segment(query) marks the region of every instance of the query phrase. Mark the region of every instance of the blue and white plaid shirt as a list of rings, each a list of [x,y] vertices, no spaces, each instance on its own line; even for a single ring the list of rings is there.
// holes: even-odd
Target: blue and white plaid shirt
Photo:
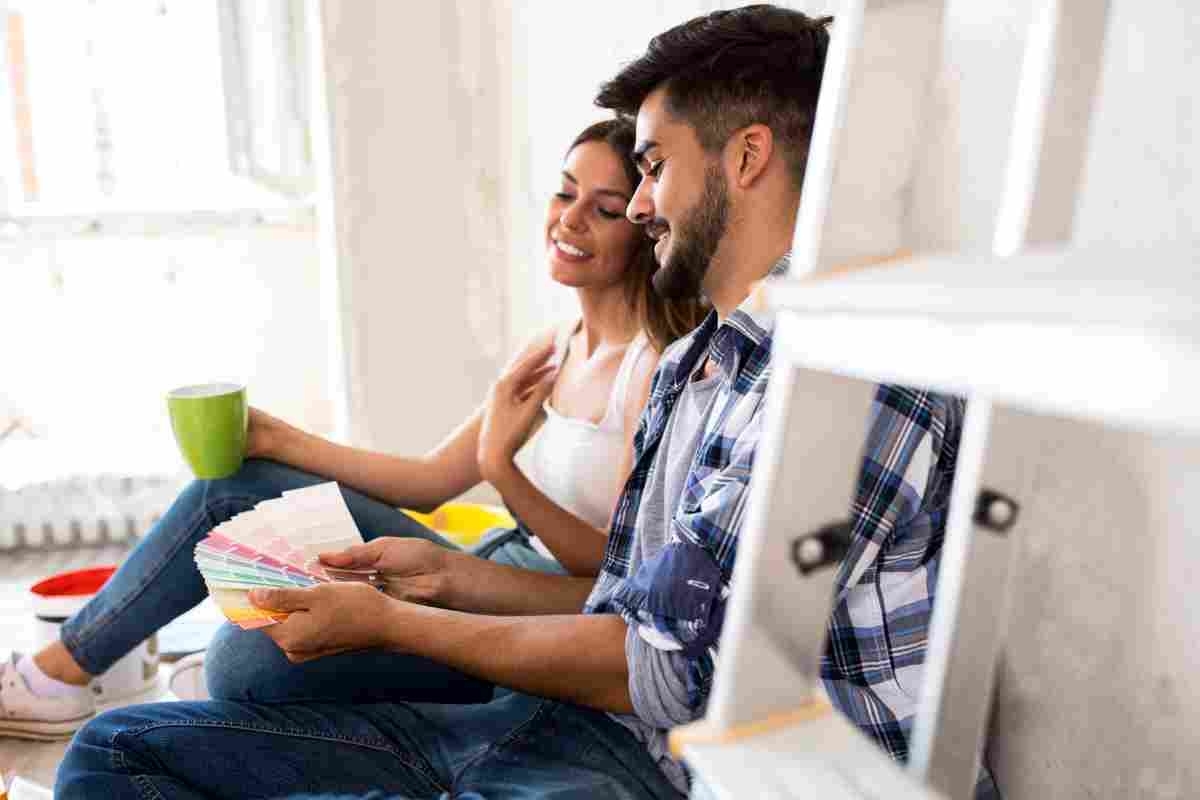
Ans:
[[[635,438],[635,467],[618,501],[600,574],[585,613],[619,613],[629,624],[653,629],[654,639],[679,648],[686,657],[689,702],[699,717],[709,696],[719,634],[746,507],[751,470],[763,423],[763,402],[770,370],[772,319],[746,302],[720,323],[712,313],[697,330],[668,348],[653,379],[649,400]],[[907,738],[914,715],[964,406],[960,399],[885,384],[876,393],[856,496],[851,512],[853,542],[838,576],[835,610],[829,626],[829,643],[821,675],[833,703],[898,760],[907,758]],[[672,523],[669,544],[631,575],[630,560],[639,506],[671,412],[687,380],[706,353],[723,377]],[[771,273],[787,270],[786,256]]]
[[[630,625],[653,630],[653,640],[682,650],[687,659],[688,700],[697,715],[702,713],[711,685],[716,645],[746,505],[750,472],[763,421],[761,412],[769,373],[771,318],[746,302],[722,321],[711,312],[699,328],[671,345],[664,353],[652,381],[649,399],[634,440],[634,468],[617,502],[601,571],[584,613],[619,613]],[[705,355],[722,377],[671,524],[669,543],[631,575],[630,567],[639,510],[654,462],[675,404],[692,374]],[[786,256],[772,269],[772,274],[784,273],[789,263]]]

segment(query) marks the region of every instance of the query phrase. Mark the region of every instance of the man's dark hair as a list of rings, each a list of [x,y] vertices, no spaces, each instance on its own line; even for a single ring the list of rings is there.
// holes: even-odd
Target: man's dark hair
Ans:
[[[797,11],[764,4],[714,12],[691,20],[652,38],[646,52],[601,87],[595,101],[598,106],[634,117],[646,97],[661,86],[666,86],[665,107],[674,117],[693,126],[704,150],[717,153],[735,130],[757,123],[768,125],[783,152],[798,190],[802,184],[829,39],[827,28],[833,17],[811,18]]]

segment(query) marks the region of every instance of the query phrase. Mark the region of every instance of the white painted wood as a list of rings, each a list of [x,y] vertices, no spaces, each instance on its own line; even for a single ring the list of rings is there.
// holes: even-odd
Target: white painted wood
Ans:
[[[1070,240],[1089,138],[1091,115],[1103,60],[1105,26],[1108,15],[1108,0],[1049,0],[1036,9],[1023,65],[1004,196],[998,216],[994,252],[1007,256],[1030,244]]]
[[[984,488],[1001,494],[1019,504],[1032,492],[1025,460],[1012,457],[1017,446],[1001,415],[1000,425],[992,427],[993,408],[984,396],[971,397],[960,449],[931,625],[921,702],[911,739],[909,772],[949,798],[972,798],[989,719],[996,664],[1003,644],[1022,523],[1018,508],[1015,527],[1003,533],[988,529],[971,520],[978,492]],[[1003,469],[995,467],[999,457]]]
[[[781,279],[768,284],[767,293],[772,306],[806,312],[846,312],[934,316],[969,322],[1004,320],[1177,330],[1200,339],[1200,274],[1193,267],[1200,259],[1200,243],[1184,240],[1151,248],[1044,246],[1005,259],[979,254],[937,255],[811,280]]]
[[[793,369],[786,355],[775,354],[766,402],[764,432],[758,451],[733,580],[734,591],[728,607],[706,720],[719,731],[809,701],[818,677],[837,568],[832,566],[802,578],[790,555],[793,541],[830,523],[843,521],[849,512],[874,386],[828,374]],[[776,337],[790,337],[790,319],[777,322]]]
[[[890,253],[908,244],[908,187],[921,143],[921,130],[941,54],[943,0],[910,0],[903,2],[848,0],[836,11],[793,244],[792,273],[799,276],[827,269],[856,258]],[[887,124],[887,136],[878,136],[880,124]]]
[[[930,639],[923,702],[913,738],[912,775],[947,797],[970,797],[1002,645],[993,745],[997,778],[1007,798],[1114,796],[1189,797],[1200,791],[1200,776],[1192,763],[1196,696],[1187,678],[1199,665],[1186,598],[1193,577],[1187,550],[1194,524],[1184,499],[1200,468],[1200,288],[1189,224],[1147,248],[1139,236],[1093,235],[1105,248],[1071,248],[1083,186],[1112,186],[1110,166],[1091,153],[1091,114],[1105,81],[1133,81],[1154,40],[1127,2],[1119,36],[1126,62],[1107,65],[1109,2],[1054,0],[1033,5],[1003,193],[992,237],[993,256],[952,255],[817,280],[795,280],[832,265],[829,233],[863,207],[842,216],[832,195],[851,150],[834,128],[850,124],[848,76],[863,69],[864,33],[873,8],[850,2],[841,22],[846,40],[832,48],[823,107],[797,232],[794,276],[769,287],[768,300],[779,312],[774,358],[789,365],[772,411],[775,425],[797,421],[790,408],[809,390],[832,396],[834,382],[808,379],[820,371],[863,382],[898,382],[971,397]],[[753,568],[739,563],[716,684],[709,722],[753,719],[769,696],[784,697],[788,660],[798,682],[809,688],[813,648],[770,629],[774,618],[803,638],[817,627],[765,568],[775,507],[806,502],[794,486],[824,502],[840,493],[809,485],[815,444],[805,465],[772,439],[767,477],[755,486]],[[792,756],[756,740],[739,745],[694,745],[684,752],[716,796],[841,796],[838,790],[790,770]],[[980,532],[969,519],[979,486],[1002,490],[1022,504],[1020,523],[1004,540]],[[768,652],[770,678],[760,696],[726,678],[726,667],[753,682],[749,647]],[[793,730],[789,741],[818,772],[830,763],[822,743]],[[1174,93],[1182,70],[1159,74],[1163,90]],[[1128,212],[1152,216],[1175,211],[1169,202]],[[756,710],[738,717],[732,698]],[[1087,205],[1098,216],[1112,196]],[[872,241],[863,254],[887,252]],[[865,751],[855,766],[871,763]]]
[[[1200,432],[1200,375],[1193,366],[1200,363],[1200,341],[1177,332],[1116,329],[1009,321],[968,323],[928,318],[846,313],[796,316],[793,326],[801,342],[819,342],[821,347],[804,352],[802,363],[807,367],[870,380],[918,385],[960,395],[980,393],[1017,408],[1105,422],[1118,427],[1179,433]],[[778,349],[799,347],[796,342],[779,339],[775,344]],[[903,341],[902,348],[880,348],[882,341]]]
[[[795,277],[810,274],[817,270],[823,229],[826,221],[839,150],[840,134],[844,127],[847,101],[850,91],[854,58],[861,44],[865,0],[847,0],[839,10],[831,37],[822,79],[821,94],[814,123],[802,197],[795,229],[790,271]]]
[[[697,744],[684,747],[684,757],[710,797],[720,800],[811,800],[935,800],[940,796],[924,788],[841,715],[833,712],[817,719],[730,744]]]
[[[1193,602],[1200,573],[1200,518],[1193,499],[1200,496],[1200,436],[1161,435],[1114,430],[1111,426],[1009,411],[997,419],[985,482],[1021,475],[1023,507],[1017,578],[997,684],[988,758],[1006,800],[1079,797],[1181,800],[1200,796],[1200,728],[1195,724],[1200,715],[1200,620]]]
[[[909,772],[951,798],[971,798],[976,783],[1010,596],[1015,546],[1021,526],[1001,534],[970,520],[980,489],[999,490],[1019,505],[1021,495],[1012,484],[999,487],[978,482],[988,438],[986,427],[992,406],[979,395],[973,395],[963,436],[930,627],[921,708],[914,726]],[[1035,12],[1022,69],[1007,172],[992,251],[1002,257],[1037,243],[1066,241],[1070,238],[1102,52],[1107,3],[1050,0]],[[1021,311],[1046,311],[1048,297],[1071,310],[1045,315],[1053,321],[1131,326],[1126,305],[1129,295],[1147,295],[1120,272],[1104,270],[1115,263],[1114,253],[1092,254],[1089,273],[1082,272],[1080,253],[1070,253],[1075,269],[1063,274],[1061,257],[1025,264],[1020,275],[1004,274],[1008,281],[1020,281]],[[977,294],[976,317],[1012,311],[1011,294],[1002,291],[985,300]],[[999,278],[1007,263],[987,264],[964,276],[968,282]],[[1098,263],[1109,281],[1095,303],[1093,283]],[[1046,290],[1059,281],[1085,286],[1084,294]],[[995,432],[999,452],[1013,443],[1003,426]],[[1169,324],[1170,319],[1138,319],[1145,324]],[[1160,295],[1152,306],[1172,305],[1171,299]],[[982,360],[977,369],[986,371],[989,362]],[[960,264],[954,275],[964,275]]]

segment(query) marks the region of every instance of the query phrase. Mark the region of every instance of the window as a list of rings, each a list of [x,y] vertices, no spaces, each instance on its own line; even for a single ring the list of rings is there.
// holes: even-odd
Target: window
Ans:
[[[172,386],[214,380],[247,382],[251,402],[319,434],[331,431],[332,419],[313,214],[303,4],[297,0],[194,2],[190,0],[10,0],[0,3],[0,438],[0,549],[16,524],[31,531],[44,521],[27,518],[31,508],[57,508],[53,492],[99,476],[186,477],[170,433],[163,397]],[[50,501],[14,503],[17,493],[50,492]]]
[[[286,207],[305,202],[311,185],[302,18],[298,4],[289,0],[207,3],[159,0],[77,0],[73,2],[10,4],[6,22],[2,133],[4,174],[20,178],[6,181],[5,196],[9,216],[38,216],[104,212],[173,212]]]

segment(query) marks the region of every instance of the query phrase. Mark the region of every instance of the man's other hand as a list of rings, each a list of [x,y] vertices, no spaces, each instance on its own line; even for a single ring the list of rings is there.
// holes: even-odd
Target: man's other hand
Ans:
[[[327,566],[342,569],[376,569],[385,582],[384,591],[393,598],[430,605],[445,605],[448,599],[449,581],[450,550],[427,540],[407,537],[382,537],[361,545],[354,546],[340,552],[319,554],[320,561]]]

